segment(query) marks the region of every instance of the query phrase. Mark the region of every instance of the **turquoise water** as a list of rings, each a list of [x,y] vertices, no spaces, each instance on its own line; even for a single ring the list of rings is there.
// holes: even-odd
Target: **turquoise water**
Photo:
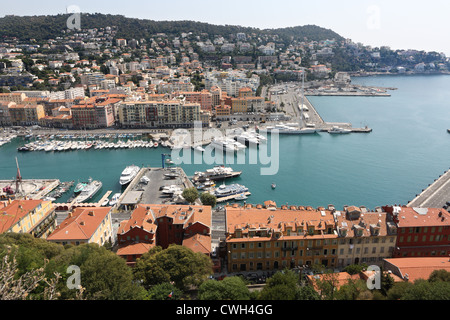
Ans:
[[[234,169],[243,171],[242,176],[232,181],[247,186],[252,194],[247,202],[260,203],[266,200],[274,200],[279,204],[310,205],[314,207],[332,204],[340,208],[344,205],[363,205],[371,209],[377,206],[389,204],[405,204],[441,174],[450,167],[450,136],[446,131],[450,126],[450,76],[380,76],[367,78],[353,78],[354,83],[399,88],[389,97],[308,97],[326,122],[351,122],[354,127],[369,126],[374,132],[367,134],[331,135],[324,133],[312,136],[280,136],[280,169],[275,176],[262,176],[259,170],[267,165],[243,164],[231,164]],[[56,178],[62,181],[96,179],[103,181],[103,190],[94,201],[108,190],[119,192],[121,188],[118,182],[122,169],[131,164],[161,167],[161,153],[170,153],[168,149],[96,150],[51,153],[40,152],[18,153],[15,148],[23,143],[19,139],[0,148],[0,179],[12,179],[16,173],[14,157],[18,157],[23,178]],[[182,165],[188,176],[212,166],[206,164],[196,165]],[[274,181],[278,187],[273,191],[271,185]],[[59,200],[66,200],[69,194]]]

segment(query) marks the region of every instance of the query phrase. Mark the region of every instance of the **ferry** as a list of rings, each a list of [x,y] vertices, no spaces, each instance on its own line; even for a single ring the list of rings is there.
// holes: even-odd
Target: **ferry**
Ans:
[[[93,178],[89,178],[89,180],[88,184],[81,192],[79,196],[75,199],[75,203],[81,203],[86,202],[91,199],[99,192],[102,187],[102,182],[94,180],[91,179]]]
[[[194,182],[200,182],[207,181],[208,179],[213,181],[218,180],[222,180],[230,178],[239,177],[242,173],[242,171],[234,171],[231,167],[217,166],[213,167],[215,168],[209,169],[208,169],[204,172],[195,172],[195,174],[193,178]]]
[[[242,185],[237,184],[227,185],[222,185],[218,188],[215,189],[214,194],[218,199],[226,197],[234,196],[234,195],[238,196],[242,194],[244,194],[248,192],[248,188]]]
[[[139,172],[140,171],[140,167],[133,165],[125,168],[125,169],[122,173],[119,181],[122,186],[124,186],[130,183],[136,176]]]

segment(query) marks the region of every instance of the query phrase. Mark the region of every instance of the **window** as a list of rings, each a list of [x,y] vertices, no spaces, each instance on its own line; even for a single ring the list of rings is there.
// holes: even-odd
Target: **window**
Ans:
[[[241,249],[245,249],[246,246],[245,243],[241,243]]]
[[[272,255],[271,251],[267,251],[266,254],[266,258],[271,258],[272,256]]]
[[[376,249],[378,248],[374,247],[372,249],[372,254],[375,254],[376,253]]]
[[[381,247],[380,249],[380,253],[384,253],[385,249],[385,247]]]
[[[415,229],[415,233],[420,233],[420,227],[416,227]]]
[[[266,243],[266,248],[270,248],[271,247],[271,243],[269,242]]]
[[[262,242],[258,242],[257,246],[258,248],[262,248],[263,246]]]

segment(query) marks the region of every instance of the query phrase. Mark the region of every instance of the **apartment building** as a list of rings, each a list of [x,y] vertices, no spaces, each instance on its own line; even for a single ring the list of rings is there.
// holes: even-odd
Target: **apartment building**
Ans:
[[[96,243],[101,246],[105,244],[108,241],[114,242],[114,236],[112,230],[111,211],[111,207],[79,207],[70,212],[68,216],[47,238],[48,241],[64,245],[68,244],[77,245],[88,243]]]
[[[129,220],[124,221],[120,224],[117,236],[119,248],[117,254],[125,259],[128,265],[134,265],[136,259],[156,245],[166,248],[171,244],[183,245],[189,248],[195,252],[200,252],[209,256],[211,253],[211,220],[212,218],[211,207],[207,206],[201,206],[141,204],[136,207]]]
[[[22,104],[27,97],[24,93],[0,93],[0,101],[14,102],[17,104]]]
[[[273,201],[266,201],[264,205],[258,205],[254,206],[249,204],[242,206],[235,204],[231,206],[226,206],[226,241],[228,265],[228,272],[263,270],[276,270],[306,265],[310,266],[315,264],[330,267],[336,266],[337,262],[338,239],[335,230],[335,222],[331,211],[320,208],[288,206],[285,205],[278,209]]]
[[[17,125],[15,126],[24,125],[35,125],[39,124],[39,120],[45,116],[44,106],[40,105],[31,105],[17,104],[9,107],[9,113],[12,125]]]
[[[117,232],[117,240],[119,248],[118,249],[117,254],[125,259],[128,265],[133,266],[137,259],[156,245],[156,238],[157,226],[155,218],[150,210],[144,205],[138,205],[136,209],[132,212],[130,219],[122,221]]]
[[[388,213],[391,220],[397,227],[397,239],[395,249],[392,258],[404,257],[448,257],[450,253],[450,215],[445,209],[439,208],[417,208],[394,206],[387,206],[382,208]]]
[[[15,105],[16,105],[16,103],[8,101],[0,101],[0,126],[10,126],[12,123],[9,108]]]
[[[56,225],[56,214],[51,201],[37,200],[12,200],[14,201],[9,201],[5,208],[0,209],[0,234],[5,232],[22,233],[28,233],[37,238],[42,238],[46,239],[55,229]]]
[[[380,210],[375,212],[368,212],[365,207],[350,206],[343,211],[335,211],[334,214],[338,236],[338,267],[344,267],[353,264],[358,264],[362,263],[370,265],[382,265],[383,259],[392,257],[396,242],[397,230],[396,225],[387,220],[387,213]]]
[[[123,102],[118,105],[117,114],[117,118],[120,125],[127,128],[158,127],[158,111],[156,102],[152,101],[134,101],[132,102]]]

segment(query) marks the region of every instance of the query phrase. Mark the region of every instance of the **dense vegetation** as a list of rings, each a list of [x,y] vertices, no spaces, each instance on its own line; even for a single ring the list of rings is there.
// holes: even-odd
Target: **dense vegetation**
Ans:
[[[158,21],[130,18],[121,15],[97,14],[81,14],[82,29],[101,28],[117,26],[118,30],[117,36],[136,39],[147,38],[151,35],[158,33],[164,33],[174,35],[179,35],[184,32],[191,32],[195,34],[206,33],[210,35],[222,35],[224,36],[241,32],[248,33],[254,33],[258,35],[265,34],[276,34],[283,38],[288,39],[293,38],[302,40],[306,38],[310,40],[317,41],[334,38],[339,40],[344,39],[334,32],[330,30],[311,25],[269,30],[263,30],[248,27],[225,25],[215,25],[206,23],[191,21]],[[53,39],[62,35],[62,31],[67,29],[66,23],[70,15],[64,14],[50,16],[7,16],[0,19],[0,35],[8,37],[16,37],[23,40],[28,39],[44,40]]]
[[[381,277],[381,290],[369,290],[364,280],[352,280],[338,288],[336,275],[318,266],[313,269],[322,274],[321,279],[315,280],[314,287],[305,281],[305,275],[289,270],[279,271],[269,278],[261,291],[249,290],[249,281],[242,277],[228,277],[221,281],[211,279],[212,265],[208,257],[181,246],[173,245],[166,249],[155,247],[141,257],[134,268],[127,266],[124,259],[118,256],[107,247],[101,247],[95,244],[86,244],[78,246],[61,246],[42,239],[36,239],[28,234],[15,234],[10,233],[0,235],[0,300],[9,299],[17,300],[68,299],[113,300],[171,300],[188,299],[211,300],[394,300],[450,300],[450,273],[444,270],[435,270],[428,279],[420,279],[414,282],[395,282],[387,273]],[[72,273],[67,273],[68,266],[77,266],[80,270],[80,289],[70,289],[67,284],[72,282]],[[362,270],[362,266],[350,266],[345,270],[354,275]]]

